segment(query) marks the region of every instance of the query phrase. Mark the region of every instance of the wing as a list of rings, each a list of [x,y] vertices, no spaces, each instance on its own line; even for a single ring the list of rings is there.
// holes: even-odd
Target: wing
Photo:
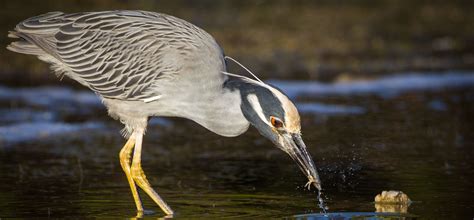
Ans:
[[[88,87],[105,98],[129,100],[142,100],[157,96],[155,87],[160,87],[160,80],[171,80],[179,75],[192,73],[187,73],[190,69],[200,74],[204,74],[217,82],[224,82],[226,77],[221,73],[225,68],[222,51],[213,38],[203,30],[183,20],[167,15],[157,13],[141,11],[107,11],[85,13],[65,14],[61,12],[52,12],[28,19],[17,25],[14,32],[10,32],[10,37],[24,39],[13,43],[8,46],[10,50],[22,53],[36,55],[41,59],[52,64],[52,68],[59,75],[65,75]]]

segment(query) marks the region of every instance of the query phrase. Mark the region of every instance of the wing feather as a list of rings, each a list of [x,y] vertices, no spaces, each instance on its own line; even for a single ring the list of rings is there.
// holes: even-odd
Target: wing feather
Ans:
[[[70,14],[65,14],[61,12],[52,12],[28,19],[17,25],[14,32],[10,33],[9,37],[21,39],[8,45],[8,49],[21,53],[37,55],[41,59],[51,63],[53,68],[59,75],[64,74],[69,77],[88,87],[105,98],[132,100],[141,100],[160,95],[152,88],[159,87],[158,79],[172,78],[189,65],[186,61],[200,56],[204,53],[214,52],[213,57],[222,60],[218,62],[203,62],[212,65],[204,68],[214,69],[213,74],[219,78],[226,78],[219,72],[225,68],[220,48],[212,37],[204,31],[185,21],[171,16],[157,13],[141,11],[107,11],[103,12],[90,12]]]

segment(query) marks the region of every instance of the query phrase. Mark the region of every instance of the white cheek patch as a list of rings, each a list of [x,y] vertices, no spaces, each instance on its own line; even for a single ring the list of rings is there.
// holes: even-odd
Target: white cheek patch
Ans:
[[[254,94],[249,94],[247,97],[247,99],[252,107],[255,111],[261,120],[267,124],[270,125],[270,124],[263,114],[263,110],[261,106],[257,96]]]
[[[264,83],[250,79],[247,81],[257,84],[270,90],[280,102],[284,111],[285,115],[285,122],[284,120],[286,130],[293,133],[299,133],[301,129],[300,121],[300,117],[298,111],[294,105],[286,96],[276,89]],[[268,122],[264,115],[258,99],[255,94],[251,94],[247,96],[247,98],[252,106],[256,111],[259,116],[266,124],[270,125],[270,122]]]
[[[285,112],[285,125],[287,130],[294,133],[299,133],[301,128],[300,127],[300,118],[297,110],[293,103],[284,95],[279,91],[269,86],[270,91],[276,96],[282,105],[283,108]]]

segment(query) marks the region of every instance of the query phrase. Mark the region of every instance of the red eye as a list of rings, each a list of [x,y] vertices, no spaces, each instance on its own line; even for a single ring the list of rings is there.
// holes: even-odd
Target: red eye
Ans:
[[[276,128],[282,128],[283,126],[283,122],[279,119],[275,117],[271,116],[270,119],[272,125]]]

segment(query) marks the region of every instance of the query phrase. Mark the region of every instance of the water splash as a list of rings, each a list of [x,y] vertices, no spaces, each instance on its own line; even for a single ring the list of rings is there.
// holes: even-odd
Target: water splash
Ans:
[[[318,205],[319,207],[322,211],[322,213],[327,214],[327,208],[324,203],[323,196],[322,198],[323,193],[322,195],[322,190],[318,190]]]

